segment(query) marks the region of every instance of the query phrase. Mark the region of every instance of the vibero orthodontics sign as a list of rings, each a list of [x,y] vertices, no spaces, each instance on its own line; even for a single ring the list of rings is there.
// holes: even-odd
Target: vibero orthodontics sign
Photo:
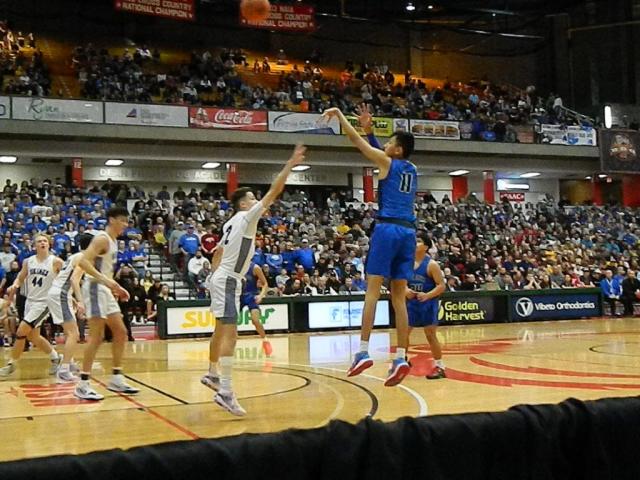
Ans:
[[[599,293],[596,291],[592,293],[584,293],[556,294],[552,293],[544,295],[537,294],[529,295],[512,295],[510,298],[510,308],[513,321],[521,321],[541,319],[567,319],[600,316],[602,311],[601,299]]]

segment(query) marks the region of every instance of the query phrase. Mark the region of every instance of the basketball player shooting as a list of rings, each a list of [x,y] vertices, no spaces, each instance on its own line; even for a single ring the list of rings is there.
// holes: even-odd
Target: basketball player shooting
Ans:
[[[269,208],[282,192],[289,174],[293,167],[302,163],[305,158],[305,147],[297,144],[292,155],[263,198],[259,202],[250,188],[244,187],[240,188],[233,193],[230,199],[236,214],[223,226],[223,236],[215,251],[212,263],[213,272],[210,282],[211,310],[217,320],[216,327],[210,341],[210,364],[209,371],[201,381],[216,391],[214,402],[235,416],[246,416],[246,411],[238,402],[232,388],[232,370],[237,332],[237,322],[243,278],[254,255],[257,224],[265,209]],[[217,358],[219,358],[220,375],[218,371]]]
[[[395,314],[398,347],[384,386],[394,386],[400,383],[411,369],[405,357],[408,346],[408,317],[405,296],[408,282],[413,276],[414,253],[416,248],[414,207],[417,185],[417,169],[408,159],[414,149],[415,140],[412,133],[397,131],[382,148],[372,132],[372,118],[366,105],[362,105],[357,119],[367,135],[368,143],[358,133],[338,108],[327,109],[322,116],[326,119],[337,117],[351,142],[373,163],[379,168],[379,208],[372,235],[366,262],[367,288],[363,313],[360,349],[347,373],[351,376],[358,375],[374,364],[368,353],[368,345],[381,288],[385,278],[390,280],[391,299]]]

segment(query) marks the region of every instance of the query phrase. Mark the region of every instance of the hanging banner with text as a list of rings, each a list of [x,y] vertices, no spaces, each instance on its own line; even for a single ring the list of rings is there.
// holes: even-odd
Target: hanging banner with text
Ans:
[[[340,124],[338,118],[332,118],[328,120],[322,118],[321,114],[313,114],[290,112],[272,112],[268,112],[269,131],[278,132],[316,134],[340,134]]]
[[[315,13],[314,7],[300,4],[295,5],[275,4],[271,4],[271,10],[269,16],[265,20],[257,21],[250,20],[246,18],[240,12],[240,24],[247,27],[267,29],[277,31],[285,31],[310,32],[316,30]]]
[[[410,130],[413,135],[417,137],[435,139],[456,140],[460,140],[461,136],[458,122],[436,121],[417,119],[410,119]]]
[[[614,129],[600,129],[600,138],[601,146],[600,150],[601,160],[601,167],[604,172],[633,173],[640,173],[640,160],[639,156],[640,140],[640,135],[639,131]]]
[[[194,0],[114,0],[115,10],[120,11],[154,16],[184,21],[195,21],[195,11]]]
[[[376,136],[386,137],[390,137],[394,133],[393,124],[393,118],[377,117],[373,117],[372,121],[373,125],[373,134]],[[360,135],[364,135],[365,133],[360,127],[357,118],[352,116],[347,116],[347,119]],[[347,134],[343,131],[343,135]]]
[[[499,197],[501,202],[507,201],[512,202],[524,202],[525,200],[525,193],[519,192],[500,192],[500,197]]]
[[[82,100],[64,100],[35,97],[12,97],[12,118],[19,120],[52,121],[61,122],[90,123],[103,123],[103,103],[94,101]]]
[[[250,131],[267,131],[267,112],[263,111],[227,109],[217,108],[189,107],[189,122],[192,127],[201,128],[229,129],[233,130]]]
[[[108,102],[105,105],[105,123],[111,124],[154,126],[188,127],[188,121],[187,108],[182,106],[116,103]]]
[[[592,127],[572,126],[552,125],[544,124],[540,126],[540,135],[541,139],[540,143],[545,143],[562,145],[597,146],[597,131]]]

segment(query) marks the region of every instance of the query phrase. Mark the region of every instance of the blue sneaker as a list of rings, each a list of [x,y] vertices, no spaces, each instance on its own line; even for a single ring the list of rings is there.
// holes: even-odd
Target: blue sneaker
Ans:
[[[393,360],[388,376],[384,384],[386,386],[395,386],[402,382],[403,379],[407,376],[410,371],[410,366],[407,361],[401,358],[397,358]]]
[[[367,369],[373,366],[373,360],[369,356],[368,352],[359,352],[355,354],[353,362],[347,373],[349,377],[358,375]]]

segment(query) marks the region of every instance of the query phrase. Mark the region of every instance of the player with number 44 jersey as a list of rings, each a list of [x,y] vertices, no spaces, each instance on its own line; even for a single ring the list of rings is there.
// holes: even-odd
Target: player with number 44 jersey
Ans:
[[[351,376],[359,374],[374,364],[368,353],[368,344],[374,321],[377,302],[385,278],[390,280],[391,299],[395,311],[398,347],[384,386],[394,386],[401,382],[411,369],[405,357],[408,344],[408,319],[405,297],[407,282],[413,277],[413,265],[416,246],[415,237],[415,220],[414,208],[417,186],[417,168],[408,159],[414,149],[415,141],[411,132],[396,131],[384,146],[380,145],[372,133],[372,117],[364,103],[360,108],[358,120],[368,138],[368,142],[361,137],[338,108],[327,109],[322,116],[326,118],[337,117],[349,140],[379,169],[378,182],[378,213],[372,235],[365,265],[367,288],[363,313],[360,349],[347,373]]]

